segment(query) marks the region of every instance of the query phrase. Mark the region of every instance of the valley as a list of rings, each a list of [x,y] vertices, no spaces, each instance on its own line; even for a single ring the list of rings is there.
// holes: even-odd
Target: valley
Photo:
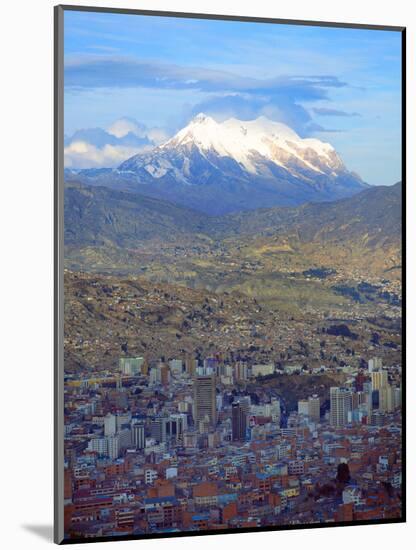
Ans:
[[[358,337],[355,347],[358,362],[376,347],[379,354],[396,363],[400,358],[401,306],[401,185],[366,190],[354,197],[329,203],[309,204],[294,208],[279,207],[219,216],[209,216],[169,202],[111,189],[69,183],[66,187],[65,265],[66,319],[66,368],[70,371],[111,368],[120,354],[134,355],[143,354],[153,360],[161,356],[220,353],[229,360],[239,357],[252,364],[268,359],[278,363],[295,342],[306,341],[313,351],[308,356],[292,354],[291,359],[318,368],[322,357],[316,333],[334,323],[345,322]],[[346,343],[335,335],[331,347],[334,357],[340,353],[344,362],[351,362],[351,355],[345,356]],[[376,345],[372,340],[376,332],[378,337]]]
[[[330,203],[310,204],[295,208],[272,208],[214,217],[162,201],[134,194],[68,183],[66,208],[67,214],[65,264],[69,270],[143,277],[152,282],[173,284],[218,293],[237,292],[258,300],[263,306],[290,313],[309,312],[326,314],[369,314],[391,311],[389,300],[355,299],[339,289],[365,283],[376,285],[379,296],[388,293],[397,298],[397,312],[393,307],[393,315],[399,314],[401,293],[401,223],[401,184],[386,188],[372,188],[354,197]]]

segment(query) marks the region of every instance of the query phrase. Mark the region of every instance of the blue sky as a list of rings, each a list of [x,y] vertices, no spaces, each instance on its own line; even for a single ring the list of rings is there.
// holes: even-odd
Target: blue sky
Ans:
[[[108,129],[116,120],[127,117],[167,137],[187,123],[192,116],[202,111],[220,120],[233,116],[247,120],[262,115],[286,123],[303,136],[313,136],[331,143],[339,152],[348,168],[357,172],[370,184],[393,184],[401,178],[401,37],[399,32],[189,19],[117,14],[66,11],[65,16],[65,132],[68,136],[81,129],[96,128]],[[96,164],[108,162],[108,157],[98,157],[95,149]],[[131,150],[119,149],[118,154],[129,154]]]

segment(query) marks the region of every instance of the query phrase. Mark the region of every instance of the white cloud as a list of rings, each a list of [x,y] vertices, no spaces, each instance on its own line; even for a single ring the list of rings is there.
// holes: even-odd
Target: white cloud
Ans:
[[[64,155],[65,167],[70,168],[89,168],[116,167],[125,160],[149,147],[140,148],[121,146],[105,145],[102,149],[83,141],[76,141],[69,144],[64,150]]]
[[[147,130],[146,134],[149,140],[150,140],[156,144],[160,144],[165,142],[172,136],[165,129],[156,127],[148,130]]]
[[[171,137],[165,129],[156,127],[148,128],[133,118],[123,117],[113,122],[106,130],[102,128],[89,128],[76,131],[71,137],[67,137],[64,152],[65,167],[81,169],[89,168],[116,167],[123,161],[140,152],[148,150],[155,146],[165,142]]]
[[[122,138],[128,134],[131,133],[139,137],[144,137],[146,134],[145,128],[133,119],[124,117],[117,120],[110,125],[107,129],[108,132],[118,138]]]
[[[148,128],[144,125],[139,123],[134,118],[123,117],[113,122],[107,129],[107,132],[120,139],[126,136],[130,133],[140,138],[144,138],[146,137],[155,144],[160,144],[168,140],[170,136],[165,129],[156,127]]]

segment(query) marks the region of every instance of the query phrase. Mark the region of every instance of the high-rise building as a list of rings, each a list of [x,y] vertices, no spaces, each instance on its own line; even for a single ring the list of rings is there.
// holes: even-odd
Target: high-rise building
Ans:
[[[215,357],[208,357],[204,359],[203,364],[203,368],[205,369],[205,373],[208,374],[217,374],[217,369],[219,365],[218,359]]]
[[[131,420],[131,414],[132,413],[128,412],[126,413],[120,414],[122,413],[117,414],[116,419],[116,430],[117,432],[121,430],[122,426],[125,426],[130,424]]]
[[[166,438],[175,441],[182,441],[183,435],[187,428],[187,418],[186,414],[172,414],[168,419],[166,425]]]
[[[119,449],[120,451],[131,447],[132,444],[131,431],[129,428],[124,428],[118,433],[119,445]]]
[[[160,373],[160,381],[162,385],[167,385],[170,381],[170,371],[168,365],[167,365],[163,363],[159,363],[158,367],[157,367]]]
[[[115,434],[117,430],[117,421],[116,416],[109,413],[105,416],[104,421],[104,435],[107,436],[111,436]]]
[[[89,445],[89,449],[94,452],[101,456],[105,456],[108,455],[108,438],[95,438],[90,440]]]
[[[299,400],[298,403],[298,414],[301,415],[305,416],[309,416],[309,403],[307,399],[303,399],[305,400]]]
[[[317,422],[321,421],[320,420],[320,398],[316,395],[311,396],[313,397],[309,397],[308,401],[309,405],[309,417],[312,421]]]
[[[173,359],[169,361],[169,365],[171,373],[175,375],[180,375],[183,371],[183,363],[181,359]]]
[[[370,373],[374,371],[375,370],[381,370],[382,368],[382,359],[378,357],[374,357],[368,361],[368,370]]]
[[[238,400],[246,415],[249,415],[251,406],[251,400],[250,396],[246,396],[239,398],[239,400]],[[273,410],[273,406],[276,405],[277,399],[276,401],[273,397],[271,405],[271,410]],[[279,410],[280,408],[280,400],[279,403]]]
[[[396,409],[402,406],[402,388],[400,387],[395,387],[394,390],[394,408]]]
[[[193,378],[195,374],[198,363],[196,359],[190,355],[187,355],[185,359],[185,370],[188,375]]]
[[[320,398],[315,395],[307,399],[298,401],[298,414],[302,414],[310,420],[314,422],[319,422],[320,418]]]
[[[122,357],[119,361],[120,370],[122,374],[129,375],[133,376],[141,373],[141,368],[144,362],[144,357]]]
[[[379,410],[386,412],[392,412],[395,408],[394,389],[391,385],[387,383],[386,385],[382,385],[378,390],[379,394]]]
[[[387,370],[383,370],[382,369],[375,371],[373,370],[371,373],[371,380],[373,392],[375,390],[380,390],[382,387],[386,387],[388,384],[388,375]]]
[[[234,402],[232,405],[232,441],[240,441],[245,440],[246,435],[247,421],[247,416],[246,407],[242,403],[238,402]]]
[[[248,366],[246,363],[242,362],[238,362],[235,366],[234,373],[235,371],[235,377],[237,380],[241,380],[243,381],[248,379]]]
[[[337,427],[346,426],[349,422],[349,415],[352,410],[352,393],[349,389],[341,387],[330,387],[330,422],[332,426]]]
[[[169,416],[156,417],[151,423],[151,436],[159,443],[164,443],[168,441],[180,441],[183,439],[183,435],[187,428],[187,418],[186,414],[172,414]]]
[[[154,367],[149,369],[149,384],[152,385],[159,383],[160,383],[160,378],[158,369],[157,369]]]
[[[147,376],[149,372],[149,364],[147,360],[145,358],[144,361],[142,365],[141,366],[141,374],[145,376]]]
[[[149,383],[153,385],[154,384],[158,384],[167,385],[170,380],[170,371],[168,365],[161,362],[157,366],[150,369],[149,376]]]
[[[145,448],[145,428],[143,423],[141,422],[137,422],[132,424],[132,443],[135,449],[136,449],[140,450]]]
[[[151,421],[151,436],[155,439],[157,443],[162,443],[166,442],[167,436],[167,427],[168,417],[157,417]]]
[[[119,436],[117,435],[112,435],[114,436],[109,436],[107,437],[108,453],[109,458],[114,460],[120,456],[120,443]]]
[[[215,375],[204,375],[202,376],[197,376],[194,380],[194,398],[193,415],[195,424],[198,425],[200,421],[204,421],[207,419],[210,425],[215,427],[216,421],[216,379]]]

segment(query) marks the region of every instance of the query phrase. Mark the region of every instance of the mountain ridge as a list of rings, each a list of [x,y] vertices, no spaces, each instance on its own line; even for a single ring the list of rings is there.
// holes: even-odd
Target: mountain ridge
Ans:
[[[309,203],[293,208],[275,207],[228,214],[221,216],[209,216],[186,207],[144,195],[114,190],[109,188],[70,183],[65,185],[65,243],[74,244],[85,238],[81,233],[90,234],[90,245],[105,240],[105,236],[111,233],[115,242],[124,246],[139,239],[151,239],[155,237],[172,240],[174,227],[179,236],[189,233],[193,235],[204,234],[212,238],[224,238],[228,236],[258,234],[290,230],[298,232],[299,238],[306,240],[320,236],[327,240],[331,238],[342,239],[352,234],[373,233],[375,237],[382,232],[388,237],[394,238],[400,236],[401,226],[400,220],[401,208],[401,182],[394,185],[371,187],[352,197],[331,202]],[[142,232],[138,231],[138,222],[144,226]],[[350,226],[350,231],[346,231],[346,226]],[[92,237],[93,227],[95,232]]]
[[[220,123],[201,113],[169,140],[149,151],[143,151],[121,163],[117,169],[96,171],[66,170],[66,180],[111,187],[168,200],[209,214],[218,215],[234,211],[255,209],[270,206],[296,206],[305,202],[334,200],[354,194],[368,187],[357,174],[347,170],[342,160],[331,145],[312,138],[302,138],[286,125],[272,121],[264,117],[249,121],[230,119]]]
[[[123,276],[142,276],[155,283],[166,283],[219,293],[236,292],[255,298],[268,306],[301,311],[303,307],[322,308],[338,307],[348,298],[339,296],[339,292],[350,292],[359,281],[383,286],[389,292],[399,296],[401,267],[401,185],[370,188],[353,197],[329,203],[315,203],[288,208],[279,207],[215,216],[211,216],[158,199],[101,187],[67,184],[65,191],[65,267],[72,271]]]

